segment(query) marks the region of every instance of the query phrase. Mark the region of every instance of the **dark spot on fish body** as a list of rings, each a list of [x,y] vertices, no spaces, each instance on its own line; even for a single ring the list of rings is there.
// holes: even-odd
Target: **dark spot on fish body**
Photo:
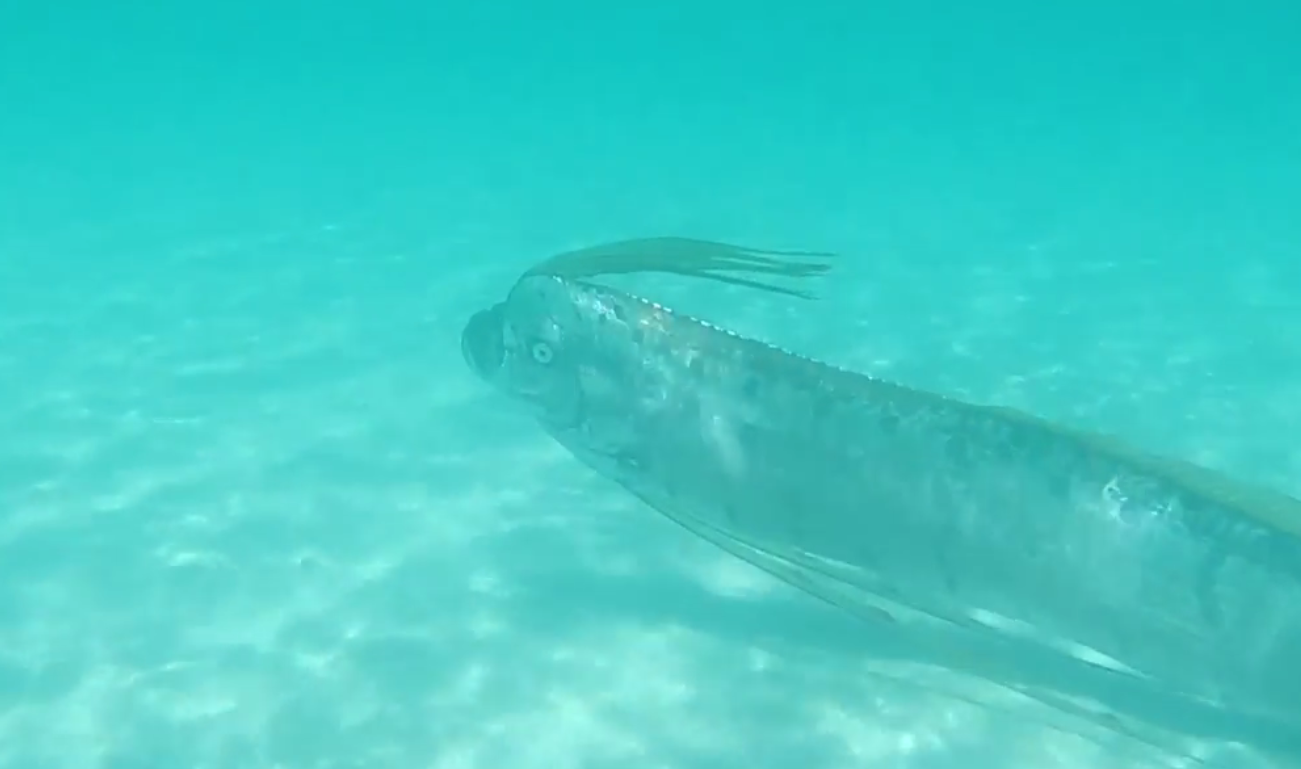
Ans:
[[[738,507],[735,501],[729,499],[724,502],[723,507],[724,519],[728,525],[735,528],[742,519],[738,513]]]
[[[642,474],[645,470],[645,464],[640,457],[630,451],[623,450],[611,453],[607,456],[624,472],[634,474]]]
[[[835,411],[835,404],[831,398],[814,394],[811,399],[810,408],[810,415],[814,422],[820,426],[824,423],[829,422]]]
[[[954,529],[950,528],[942,530],[936,546],[936,562],[944,588],[950,596],[956,599],[960,597],[960,586],[953,567],[952,562],[954,547]]]
[[[687,355],[687,369],[694,377],[701,378],[707,373],[706,361],[703,355],[697,354],[693,351]]]
[[[960,469],[972,464],[979,450],[971,438],[960,432],[953,432],[942,440],[942,446],[943,458],[949,467],[955,469]]]
[[[1222,523],[1219,528],[1221,532],[1218,538],[1233,540],[1244,558],[1260,565],[1269,571],[1293,582],[1301,582],[1301,542],[1290,533],[1271,527],[1262,527],[1246,524]]]
[[[802,495],[794,494],[788,494],[785,502],[779,509],[784,508],[795,512],[789,519],[789,527],[785,535],[787,541],[799,548],[805,550],[810,549],[810,532],[808,524],[812,513],[811,508],[815,503],[807,499],[800,499]]]
[[[880,411],[877,416],[877,427],[884,435],[891,436],[898,434],[901,420],[897,412],[890,408],[885,408]]]
[[[1225,624],[1224,610],[1220,600],[1219,583],[1226,559],[1222,551],[1212,551],[1203,560],[1197,572],[1194,590],[1204,620],[1216,629],[1223,629]]]
[[[1065,503],[1072,499],[1074,489],[1071,468],[1079,465],[1072,461],[1069,455],[1059,450],[1050,449],[1043,457],[1045,464],[1044,470],[1038,476],[1043,484],[1046,493],[1050,499]]]

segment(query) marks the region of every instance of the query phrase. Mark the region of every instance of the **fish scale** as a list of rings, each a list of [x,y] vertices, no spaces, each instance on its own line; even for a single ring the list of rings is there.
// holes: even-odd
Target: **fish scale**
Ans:
[[[880,540],[875,570],[933,591],[939,574],[968,601],[1010,616],[1032,610],[1056,636],[1093,640],[1110,657],[1133,659],[1143,651],[1106,637],[1094,621],[1071,621],[1071,610],[1052,606],[1098,594],[1106,603],[1150,606],[1142,623],[1148,633],[1162,624],[1233,642],[1250,639],[1249,624],[1270,628],[1274,613],[1291,611],[1293,625],[1300,619],[1275,578],[1282,576],[1251,558],[1252,544],[1266,535],[1247,521],[1215,538],[1197,538],[1183,520],[1211,517],[1214,505],[1031,422],[1018,423],[949,400],[913,405],[863,394],[856,398],[826,380],[853,375],[864,390],[880,384],[648,304],[659,317],[657,338],[640,337],[646,351],[673,346],[686,329],[710,331],[715,349],[701,347],[694,379],[666,368],[681,404],[697,403],[700,390],[726,390],[730,381],[766,381],[749,401],[752,413],[834,414],[835,430],[814,419],[770,417],[761,421],[778,426],[767,430],[746,420],[744,450],[753,467],[740,488],[721,486],[716,451],[689,426],[692,419],[657,429],[676,437],[642,444],[642,467],[670,493],[702,484],[712,490],[712,504],[733,510],[729,519],[745,537],[764,536],[762,521],[791,521],[789,529],[772,535],[806,551],[860,565],[854,543],[866,538]],[[1255,623],[1243,616],[1233,628],[1214,622],[1225,594],[1261,597],[1272,593],[1280,599]],[[1169,652],[1181,640],[1166,632],[1151,648],[1151,669],[1172,668],[1167,674],[1175,681],[1184,662]],[[1040,606],[1028,606],[1033,586],[1060,584],[1061,588],[1046,591]],[[693,460],[670,465],[649,459],[669,453]],[[1235,591],[1222,564],[1237,563]],[[848,520],[862,527],[860,537],[846,536]],[[951,554],[937,575],[934,553]],[[675,364],[674,355],[656,355],[661,367]],[[904,391],[885,385],[885,398]],[[828,475],[853,481],[826,482]],[[1201,574],[1222,572],[1208,582]],[[815,526],[809,518],[835,525]]]
[[[1196,734],[1244,742],[1278,753],[1301,755],[1301,506],[1285,496],[1241,486],[1201,468],[1150,456],[1116,442],[1003,408],[971,404],[867,377],[738,334],[631,294],[576,278],[530,273],[495,311],[511,334],[557,341],[556,364],[530,366],[524,356],[503,358],[509,377],[472,365],[509,391],[530,392],[542,426],[574,456],[678,523],[814,595],[857,608],[886,626],[908,618],[899,632],[918,642],[955,644],[968,653],[969,671],[1007,685],[1034,688],[1059,704],[1080,693],[1103,701],[1107,721],[1161,719],[1152,708],[1138,715],[1124,700],[1154,696]],[[1028,683],[991,660],[1031,649],[1057,653],[1061,673]],[[1126,696],[1100,696],[1123,670]],[[910,628],[919,616],[929,636]]]

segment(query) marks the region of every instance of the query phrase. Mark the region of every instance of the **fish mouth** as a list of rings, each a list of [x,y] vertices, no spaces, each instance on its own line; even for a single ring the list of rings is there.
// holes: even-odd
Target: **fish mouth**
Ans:
[[[468,367],[478,376],[487,380],[492,378],[500,369],[505,359],[504,328],[504,304],[498,304],[488,309],[477,312],[467,321],[461,335],[461,353]]]

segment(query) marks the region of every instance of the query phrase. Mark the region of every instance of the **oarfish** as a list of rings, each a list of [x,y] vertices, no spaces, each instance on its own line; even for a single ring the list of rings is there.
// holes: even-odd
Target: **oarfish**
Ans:
[[[528,409],[546,431],[581,461],[695,533],[804,590],[866,617],[881,636],[933,651],[921,656],[1134,733],[1153,725],[1202,738],[1249,745],[1301,765],[1301,503],[1282,494],[1251,488],[1189,463],[1158,457],[1115,440],[1001,407],[964,402],[820,363],[594,281],[613,273],[664,272],[801,295],[767,279],[815,277],[830,268],[829,254],[766,251],[682,238],[653,238],[614,243],[557,255],[521,275],[504,301],[472,316],[461,335],[463,357],[476,374]],[[1013,661],[1038,658],[1028,669]]]

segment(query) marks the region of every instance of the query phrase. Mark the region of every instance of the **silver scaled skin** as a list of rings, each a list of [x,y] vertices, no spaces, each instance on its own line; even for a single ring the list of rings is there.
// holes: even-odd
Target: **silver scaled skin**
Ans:
[[[519,280],[504,302],[473,316],[462,334],[463,356],[477,375],[529,411],[550,435],[584,463],[660,511],[750,561],[775,563],[774,573],[836,603],[855,603],[883,623],[916,619],[936,634],[1004,649],[1049,649],[1068,664],[1036,688],[1103,699],[1088,677],[1128,682],[1107,709],[1120,712],[1146,691],[1201,736],[1258,744],[1277,754],[1301,754],[1301,505],[1287,497],[1242,488],[1212,473],[1008,410],[969,404],[854,374],[738,335],[622,292],[581,280],[533,274]]]

